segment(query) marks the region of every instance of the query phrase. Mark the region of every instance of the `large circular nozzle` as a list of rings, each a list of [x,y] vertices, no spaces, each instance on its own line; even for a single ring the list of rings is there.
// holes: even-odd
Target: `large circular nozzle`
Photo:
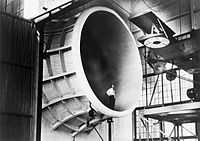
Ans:
[[[127,114],[132,112],[136,106],[139,99],[139,94],[141,93],[142,79],[142,70],[140,58],[137,46],[133,37],[130,31],[127,26],[117,13],[112,10],[108,8],[102,7],[93,7],[83,12],[78,19],[75,25],[73,33],[72,44],[74,51],[75,60],[76,64],[77,75],[79,79],[81,86],[89,100],[96,109],[102,113],[109,116],[119,117]],[[111,86],[114,85],[115,95],[115,101],[114,110],[110,106],[109,96],[106,93]]]

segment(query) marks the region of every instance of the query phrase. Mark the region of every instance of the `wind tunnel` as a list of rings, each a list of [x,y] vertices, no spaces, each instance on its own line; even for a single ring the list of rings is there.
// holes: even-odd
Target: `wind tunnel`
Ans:
[[[120,117],[132,112],[136,106],[141,89],[142,83],[142,70],[139,52],[132,34],[120,16],[114,11],[105,7],[93,7],[83,11],[78,17],[65,20],[64,17],[54,20],[45,27],[45,37],[44,37],[46,46],[45,51],[45,56],[43,66],[43,116],[52,124],[54,129],[63,124],[64,123],[72,124],[80,122],[79,128],[83,119],[87,119],[88,113],[92,106],[97,112],[108,117]],[[109,98],[106,93],[112,84],[115,86],[115,105],[113,110],[109,106]]]

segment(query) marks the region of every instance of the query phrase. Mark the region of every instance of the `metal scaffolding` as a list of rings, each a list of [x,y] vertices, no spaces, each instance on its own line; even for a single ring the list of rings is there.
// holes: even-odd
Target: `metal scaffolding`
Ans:
[[[182,141],[185,139],[193,139],[194,141],[198,139],[196,131],[195,123],[199,122],[200,112],[200,102],[195,101],[191,101],[187,96],[186,91],[189,89],[194,87],[194,84],[199,85],[199,81],[197,79],[193,79],[193,75],[187,73],[179,69],[175,66],[173,64],[162,73],[157,75],[149,65],[145,59],[148,54],[149,48],[144,47],[140,49],[143,63],[143,92],[140,98],[140,106],[135,109],[134,113],[135,137],[135,141],[152,140],[152,141],[161,140],[159,141],[170,140]],[[171,80],[167,78],[167,75],[171,75],[176,75],[176,77]]]

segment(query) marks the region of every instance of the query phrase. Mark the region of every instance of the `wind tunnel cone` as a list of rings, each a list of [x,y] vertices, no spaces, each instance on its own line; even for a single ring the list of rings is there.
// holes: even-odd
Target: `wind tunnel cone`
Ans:
[[[137,46],[133,37],[130,31],[124,22],[117,13],[112,10],[108,8],[102,7],[93,7],[83,12],[78,19],[75,25],[72,40],[73,52],[75,57],[76,69],[78,78],[83,90],[87,97],[94,107],[97,110],[106,115],[116,117],[120,117],[132,112],[136,106],[139,96],[141,92],[142,80],[142,70],[140,58]],[[115,105],[114,109],[109,109],[109,98],[106,93],[106,92],[113,83],[115,86]]]
[[[86,123],[99,124],[104,116],[111,117],[120,117],[132,113],[136,106],[139,100],[139,96],[142,90],[142,68],[138,49],[131,32],[125,23],[115,11],[105,7],[93,7],[83,11],[78,17],[66,18],[66,14],[57,18],[46,24],[44,32],[44,41],[46,44],[45,55],[43,61],[43,94],[42,116],[50,123],[53,130],[65,126],[74,136],[88,127]],[[109,97],[106,92],[112,84],[114,85],[115,95],[115,103],[114,108],[110,108],[109,101]],[[88,117],[92,108],[95,110],[92,117]]]

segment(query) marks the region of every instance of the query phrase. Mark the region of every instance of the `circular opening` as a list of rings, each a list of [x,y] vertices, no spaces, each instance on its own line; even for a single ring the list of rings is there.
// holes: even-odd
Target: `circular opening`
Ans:
[[[154,41],[153,44],[160,44],[162,42],[160,41]]]
[[[95,95],[99,100],[103,104],[107,107],[113,110],[119,111],[127,110],[134,105],[138,99],[139,92],[141,91],[141,66],[140,62],[139,55],[135,42],[133,38],[123,23],[113,14],[109,12],[105,11],[96,11],[89,15],[83,26],[81,36],[80,47],[80,51],[83,68],[87,79],[89,84]],[[114,85],[115,95],[115,103],[114,110],[110,106],[109,97],[106,93],[111,86]]]

